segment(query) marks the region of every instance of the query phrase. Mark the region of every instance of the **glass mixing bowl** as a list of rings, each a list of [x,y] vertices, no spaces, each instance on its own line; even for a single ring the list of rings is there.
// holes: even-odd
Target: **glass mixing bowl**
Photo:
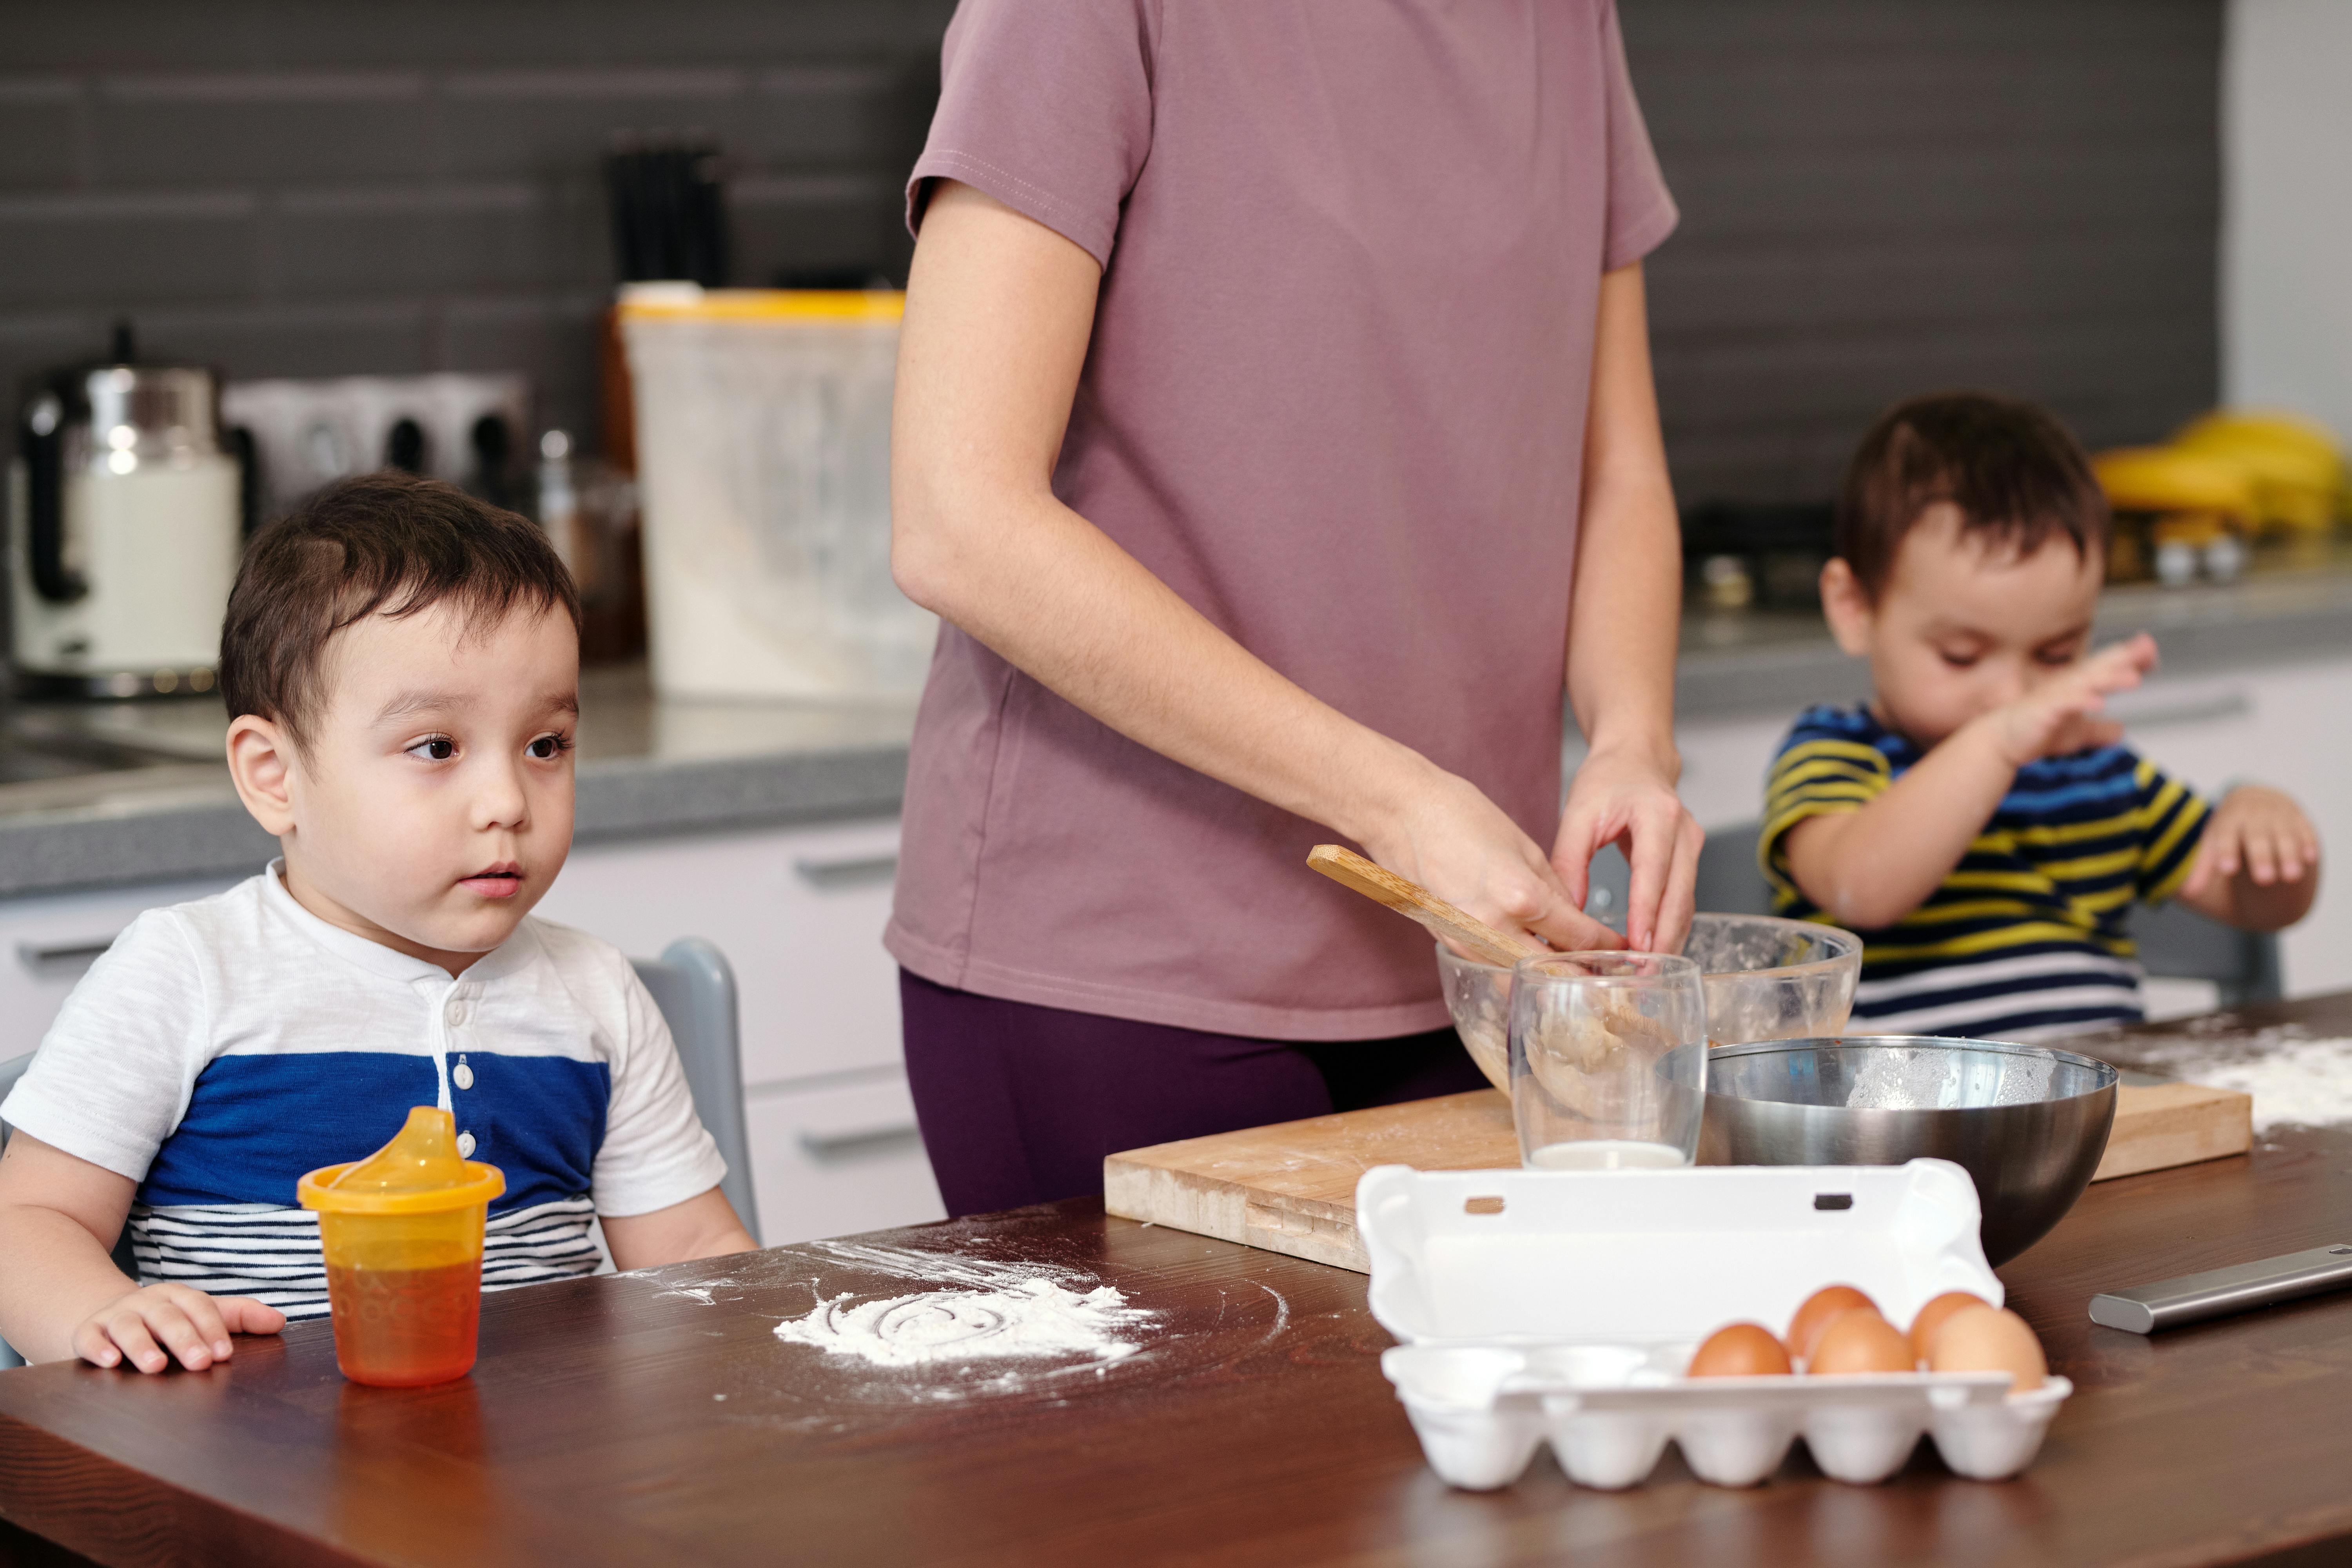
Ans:
[[[1852,1003],[1862,957],[1862,939],[1843,931],[1814,923],[1766,916],[1702,913],[1696,916],[1682,954],[1698,963],[1704,975],[1709,1041],[1714,1046],[1834,1036],[1843,1029]],[[1508,1092],[1509,970],[1459,957],[1440,942],[1435,946],[1444,996],[1458,1035],[1490,1082]]]

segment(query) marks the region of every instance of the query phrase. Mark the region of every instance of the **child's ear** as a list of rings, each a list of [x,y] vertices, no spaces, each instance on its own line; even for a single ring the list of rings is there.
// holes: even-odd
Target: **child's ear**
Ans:
[[[1850,657],[1867,657],[1874,618],[1874,609],[1856,574],[1843,557],[1832,557],[1823,567],[1819,583],[1824,616],[1840,648]]]
[[[295,763],[291,740],[280,723],[249,713],[236,718],[228,728],[226,743],[227,763],[242,803],[266,833],[281,837],[293,831],[292,773]]]

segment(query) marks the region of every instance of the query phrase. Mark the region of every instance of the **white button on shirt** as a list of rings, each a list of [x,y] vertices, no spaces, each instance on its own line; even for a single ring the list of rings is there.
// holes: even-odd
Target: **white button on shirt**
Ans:
[[[457,1027],[464,1023],[466,1016],[466,1006],[461,999],[452,997],[446,1005],[444,1011],[445,1023],[451,1027]]]
[[[461,1090],[470,1089],[474,1084],[474,1072],[468,1064],[460,1061],[452,1070],[452,1079],[457,1088]]]
[[[457,1140],[457,1145],[461,1157],[470,1158],[475,1152],[476,1141],[472,1133],[461,1131]]]

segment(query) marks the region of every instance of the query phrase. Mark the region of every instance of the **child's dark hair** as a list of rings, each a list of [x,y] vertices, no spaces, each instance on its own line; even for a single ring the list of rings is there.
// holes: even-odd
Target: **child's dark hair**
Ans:
[[[574,583],[541,529],[528,519],[489,505],[446,483],[389,471],[352,478],[327,487],[292,513],[257,532],[247,548],[229,600],[221,642],[219,681],[229,715],[255,714],[284,725],[299,747],[318,713],[325,654],[335,634],[375,614],[400,618],[448,601],[462,608],[471,627],[487,628],[519,605],[564,613],[577,628],[581,616]]]
[[[1891,408],[1872,426],[1849,465],[1837,508],[1833,547],[1874,600],[1891,574],[1901,542],[1928,507],[1942,500],[1958,506],[1963,530],[2023,557],[2063,536],[2084,560],[2105,556],[2112,526],[2109,510],[2079,443],[2053,416],[2032,403],[1976,393],[1948,393],[1909,399]]]

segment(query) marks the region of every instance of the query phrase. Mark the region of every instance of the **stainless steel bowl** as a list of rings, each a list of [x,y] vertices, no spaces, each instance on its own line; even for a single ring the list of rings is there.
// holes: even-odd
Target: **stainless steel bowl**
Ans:
[[[1729,1046],[1711,1052],[1698,1162],[1715,1164],[1897,1164],[1915,1157],[1939,1157],[1963,1165],[1975,1180],[1982,1210],[1981,1240],[1989,1261],[1997,1266],[2020,1254],[2048,1232],[2080,1196],[2104,1153],[2115,1110],[2117,1069],[2088,1057],[2037,1046],[1928,1037],[1847,1037]]]

